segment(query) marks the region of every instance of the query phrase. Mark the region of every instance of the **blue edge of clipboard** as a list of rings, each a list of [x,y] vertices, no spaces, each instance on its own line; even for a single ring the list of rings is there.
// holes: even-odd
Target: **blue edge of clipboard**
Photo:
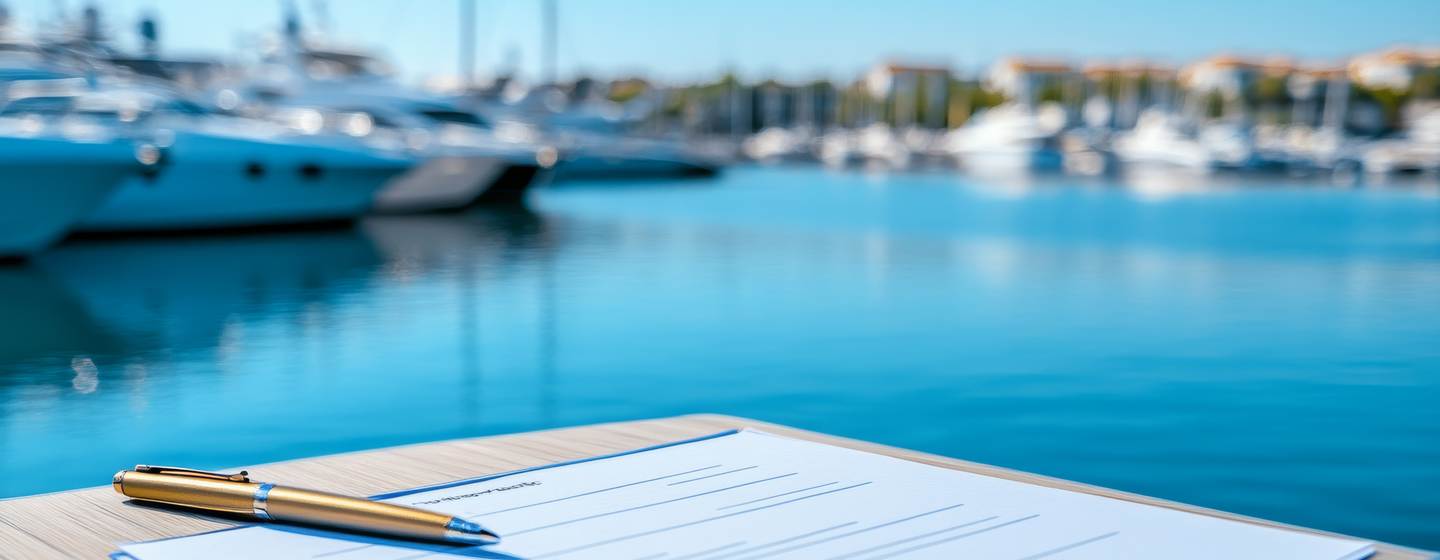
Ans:
[[[714,439],[739,433],[741,429],[732,429],[718,433],[621,452],[555,463],[404,490],[369,496],[371,500],[387,499],[481,482],[541,470],[619,457]],[[263,524],[271,529],[351,541],[364,544],[379,544],[479,558],[504,559],[513,559],[518,557],[486,550],[480,546],[470,547],[457,547],[453,545],[433,544],[348,533],[328,531],[298,526],[275,524]],[[250,523],[195,534],[163,538],[144,542],[157,542],[259,526],[261,523]],[[135,556],[117,550],[109,555],[110,560],[138,560]]]

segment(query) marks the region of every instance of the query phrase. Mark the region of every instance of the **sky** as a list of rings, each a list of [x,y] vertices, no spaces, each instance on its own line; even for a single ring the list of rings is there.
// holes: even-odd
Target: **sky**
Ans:
[[[675,81],[705,79],[730,69],[749,79],[849,79],[876,62],[892,59],[945,65],[971,71],[1009,54],[1086,59],[1142,58],[1177,64],[1219,52],[1290,56],[1301,60],[1334,61],[1352,54],[1399,44],[1440,46],[1440,0],[1339,1],[1319,0],[1022,1],[1002,2],[919,0],[558,0],[559,70],[562,78],[583,72],[599,76],[642,74]],[[324,26],[335,41],[382,52],[408,81],[458,73],[460,0],[295,0],[307,25]],[[134,44],[135,20],[147,9],[159,15],[163,51],[178,54],[214,53],[232,55],[280,27],[282,0],[98,0],[109,25],[124,44]],[[477,0],[477,71],[482,77],[510,67],[527,76],[538,76],[541,62],[541,0]],[[20,25],[32,27],[64,8],[78,10],[86,0],[0,0],[8,3]]]

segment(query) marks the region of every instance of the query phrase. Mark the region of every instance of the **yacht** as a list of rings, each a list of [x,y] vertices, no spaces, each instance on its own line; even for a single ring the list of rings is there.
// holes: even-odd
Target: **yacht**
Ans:
[[[484,204],[510,204],[522,202],[530,189],[549,180],[561,156],[554,147],[497,138],[487,120],[443,100],[425,98],[421,94],[396,91],[369,92],[325,87],[290,97],[268,111],[272,117],[305,133],[338,133],[369,137],[371,142],[411,150],[423,160],[412,169],[388,182],[375,198],[373,210],[382,213],[417,213],[461,210]]]
[[[141,23],[141,36],[148,48],[139,55],[118,51],[102,38],[87,41],[68,39],[66,47],[114,70],[168,83],[172,87],[185,90],[205,105],[277,124],[309,143],[342,147],[359,143],[384,150],[409,152],[416,164],[387,182],[370,203],[373,211],[395,213],[460,210],[485,202],[518,202],[532,185],[543,182],[558,157],[550,147],[497,140],[483,119],[442,98],[406,88],[396,83],[386,62],[363,52],[332,47],[303,36],[297,17],[291,13],[282,36],[267,45],[256,64],[243,68],[210,61],[159,56],[157,24],[149,19]]]
[[[622,120],[604,126],[604,121],[582,116],[592,112],[557,88],[544,87],[535,89],[518,101],[508,104],[470,100],[476,111],[493,116],[504,127],[527,131],[531,138],[553,146],[563,155],[562,166],[557,172],[558,177],[573,179],[662,178],[671,177],[709,177],[719,173],[721,166],[716,160],[675,140],[644,137],[624,132]]]
[[[1197,128],[1185,126],[1175,114],[1157,110],[1148,110],[1140,116],[1132,130],[1116,134],[1111,145],[1117,159],[1127,165],[1154,165],[1185,168],[1202,171],[1253,168],[1261,164],[1256,152],[1253,139],[1246,128],[1237,124],[1213,124]]]
[[[302,125],[298,128],[307,133],[332,132],[327,125],[335,117],[340,124],[338,133],[397,139],[424,160],[412,170],[388,183],[375,199],[376,212],[401,213],[463,210],[482,203],[520,203],[529,189],[548,180],[560,157],[554,146],[540,142],[525,131],[497,130],[488,119],[459,105],[453,99],[408,88],[394,81],[386,62],[363,51],[335,46],[301,35],[299,23],[292,14],[282,38],[264,54],[255,73],[235,89],[243,102],[263,112],[272,112]]]
[[[887,125],[880,123],[875,123],[856,129],[842,130],[838,129],[827,133],[820,141],[820,158],[825,165],[837,168],[857,166],[874,169],[886,169],[895,170],[908,168],[912,161],[912,153],[902,137],[898,135]]]
[[[159,162],[161,151],[152,145],[138,144],[112,130],[74,130],[32,115],[6,116],[16,99],[26,97],[47,98],[55,92],[64,92],[84,83],[68,68],[53,63],[37,45],[5,33],[4,21],[0,21],[0,178],[0,260],[30,256],[56,242],[103,203],[128,178]]]
[[[946,144],[950,153],[965,167],[976,170],[1033,171],[1060,170],[1062,162],[1060,134],[1065,125],[1065,111],[1058,106],[1048,105],[1037,110],[1025,105],[1012,103],[995,107],[978,114],[966,125],[951,132],[946,137]]]
[[[79,231],[103,232],[172,231],[280,226],[351,220],[369,209],[376,194],[389,180],[413,167],[416,159],[404,152],[383,150],[345,137],[310,138],[291,133],[285,126],[213,113],[168,89],[151,84],[104,81],[93,87],[63,96],[38,96],[13,100],[4,114],[51,118],[68,130],[99,134],[112,129],[147,137],[165,150],[165,158],[154,171],[127,179],[98,209],[76,226]]]
[[[720,172],[719,164],[705,160],[670,142],[622,135],[573,132],[559,132],[551,137],[564,157],[558,175],[567,179],[603,179],[693,177],[712,177]]]
[[[815,160],[816,155],[812,148],[815,143],[815,135],[810,132],[808,128],[794,128],[768,127],[742,141],[741,152],[750,160],[762,163],[771,164],[786,162],[809,162]]]
[[[20,258],[37,253],[63,237],[72,227],[94,211],[127,179],[140,173],[146,160],[153,164],[159,160],[158,151],[152,146],[140,146],[124,138],[110,137],[74,139],[43,132],[41,123],[30,119],[0,119],[0,189],[0,259]]]
[[[1291,171],[1298,173],[1329,172],[1337,179],[1353,181],[1355,173],[1361,170],[1363,156],[1370,146],[1371,140],[1349,134],[1339,127],[1323,127],[1292,126],[1283,131],[1283,138],[1277,142],[1279,151]]]
[[[1374,176],[1397,174],[1440,174],[1440,108],[1433,108],[1414,117],[1404,134],[1373,141],[1361,151],[1360,160],[1366,174]]]

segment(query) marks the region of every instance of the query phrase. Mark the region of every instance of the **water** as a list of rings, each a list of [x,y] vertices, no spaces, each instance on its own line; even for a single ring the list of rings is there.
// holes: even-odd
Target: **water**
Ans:
[[[531,211],[370,220],[353,231],[69,243],[26,266],[0,269],[0,497],[103,484],[116,469],[139,462],[221,467],[430,440],[696,412],[736,414],[985,462],[1273,519],[1435,549],[1440,545],[1440,202],[1434,190],[1341,190],[1262,179],[1201,193],[1171,182],[1136,179],[1137,188],[995,182],[941,175],[872,176],[805,170],[737,169],[716,181],[574,184],[537,193]]]

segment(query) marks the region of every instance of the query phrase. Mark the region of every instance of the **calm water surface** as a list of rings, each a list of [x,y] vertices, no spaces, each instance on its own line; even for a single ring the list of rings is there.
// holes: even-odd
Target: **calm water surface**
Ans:
[[[1195,193],[1140,177],[1133,187],[991,181],[942,175],[871,176],[806,170],[737,169],[717,181],[571,184],[536,193],[530,211],[369,220],[352,231],[68,243],[27,265],[0,271],[0,497],[103,484],[116,469],[139,462],[220,467],[438,439],[697,412],[728,412],[1306,525],[1440,550],[1440,199],[1434,190],[1345,190],[1286,184],[1276,178]]]

